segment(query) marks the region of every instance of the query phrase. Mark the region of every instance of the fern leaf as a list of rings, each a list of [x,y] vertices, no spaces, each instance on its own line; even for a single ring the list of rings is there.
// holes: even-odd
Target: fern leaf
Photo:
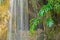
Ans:
[[[54,25],[52,18],[47,18],[46,21],[46,23],[48,27],[52,27],[53,23]]]
[[[45,13],[52,9],[52,6],[49,4],[45,5],[44,5],[38,13],[37,15],[40,16],[44,16],[44,12]]]
[[[39,24],[40,20],[39,18],[35,18],[31,20],[30,23],[30,33],[33,33],[37,25]]]

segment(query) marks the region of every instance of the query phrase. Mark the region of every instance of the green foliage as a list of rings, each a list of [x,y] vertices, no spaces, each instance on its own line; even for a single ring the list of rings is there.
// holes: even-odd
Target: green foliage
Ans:
[[[50,4],[46,4],[48,5],[44,5],[38,13],[37,15],[40,16],[44,16],[44,13],[46,13],[53,8],[52,7]]]
[[[53,23],[54,25],[52,18],[47,18],[46,21],[46,23],[48,27],[52,27]]]
[[[58,3],[54,5],[54,10],[56,13],[60,13],[60,4]]]
[[[30,32],[33,32],[36,27],[41,20],[41,19],[38,18],[40,17],[44,17],[45,14],[49,11],[53,9],[55,12],[60,12],[60,0],[48,0],[48,3],[42,7],[39,11],[37,15],[39,17],[35,18],[31,19],[33,20],[29,20],[31,21],[30,24]],[[46,20],[46,24],[48,27],[52,27],[52,26],[54,23],[55,22],[51,19],[54,17],[50,18],[47,18]]]
[[[48,0],[48,4],[51,4],[53,6],[58,3],[60,3],[60,0]]]
[[[34,30],[39,23],[40,22],[40,18],[34,18],[30,20],[30,32],[33,33],[34,31]]]

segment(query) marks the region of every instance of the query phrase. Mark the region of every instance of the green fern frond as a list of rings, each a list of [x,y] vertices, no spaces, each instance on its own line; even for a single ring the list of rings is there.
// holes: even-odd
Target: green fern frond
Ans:
[[[38,13],[37,16],[41,16],[39,17],[44,16],[44,13],[46,13],[53,8],[50,4],[46,4],[48,5],[44,5]]]
[[[52,18],[47,18],[46,20],[46,24],[48,27],[52,27],[53,23],[54,25],[54,20],[53,22]]]
[[[40,20],[39,18],[32,18],[34,19],[30,20],[30,32],[33,33],[34,31],[34,30],[38,24],[39,24]]]

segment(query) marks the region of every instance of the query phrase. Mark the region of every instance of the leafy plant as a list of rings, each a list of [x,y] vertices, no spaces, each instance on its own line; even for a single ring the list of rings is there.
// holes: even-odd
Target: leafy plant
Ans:
[[[30,33],[33,33],[35,29],[39,23],[40,21],[41,23],[42,18],[47,15],[45,14],[49,12],[48,11],[54,10],[55,12],[60,12],[60,0],[48,0],[48,2],[45,6],[44,4],[43,6],[39,11],[37,14],[37,18],[34,18],[30,20]],[[53,23],[54,25],[54,20],[52,18],[54,17],[51,16],[47,17],[49,18],[45,18],[46,25],[49,27],[52,27]],[[51,15],[52,14],[51,12],[50,16]],[[57,11],[57,10],[58,10],[59,11]]]

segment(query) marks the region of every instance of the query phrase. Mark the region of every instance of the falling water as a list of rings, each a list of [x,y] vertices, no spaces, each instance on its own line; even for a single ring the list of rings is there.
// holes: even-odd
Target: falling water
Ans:
[[[26,33],[28,29],[28,11],[27,13],[28,7],[28,0],[20,0],[20,5],[19,3],[20,7],[20,27],[19,25],[20,29],[20,40],[27,40],[27,33]]]
[[[12,12],[13,8],[13,0],[10,0],[10,11],[9,9],[10,16],[8,28],[8,36],[7,40],[12,40],[12,14],[13,10]]]
[[[24,40],[21,38],[23,38],[22,33],[22,31],[24,27],[24,23],[23,19],[24,21],[23,17],[24,13],[23,15],[23,0],[20,0],[20,20],[21,18],[20,23],[20,30],[21,28],[20,36],[20,40]]]
[[[24,35],[22,34],[23,32],[22,31],[25,31],[26,32],[28,30],[28,19],[27,19],[28,18],[28,13],[27,10],[28,10],[28,0],[10,0],[10,14],[12,15],[10,16],[9,25],[8,25],[9,26],[8,29],[10,29],[8,30],[8,39],[7,40],[27,40],[27,33],[24,33]],[[12,26],[12,23],[13,21],[12,20],[14,20],[14,22],[16,22],[16,28],[14,29],[14,33],[11,32],[13,31],[12,29],[14,28],[12,28],[13,26]],[[13,16],[14,15],[14,16]],[[26,30],[26,31],[25,30]],[[13,35],[13,36],[12,36]]]

